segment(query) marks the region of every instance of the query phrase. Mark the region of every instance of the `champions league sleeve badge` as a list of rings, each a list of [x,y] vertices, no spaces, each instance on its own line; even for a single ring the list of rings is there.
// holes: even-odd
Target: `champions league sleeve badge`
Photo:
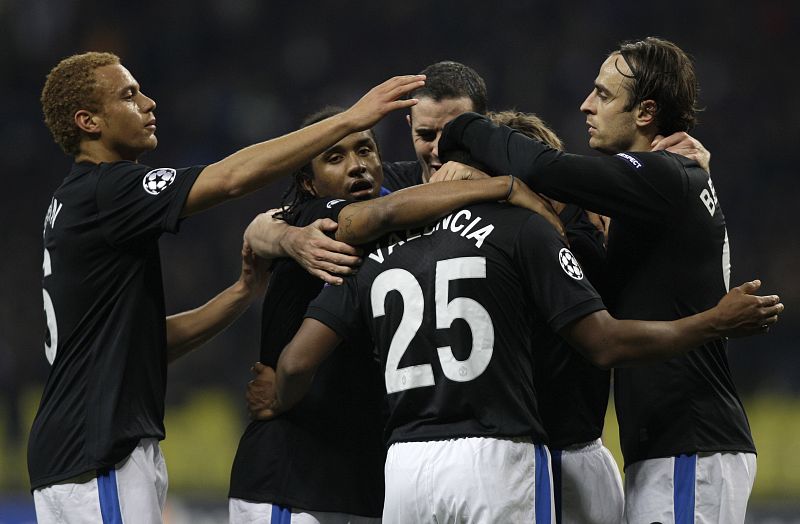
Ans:
[[[577,260],[568,248],[562,248],[559,253],[558,257],[561,266],[567,275],[576,280],[580,280],[583,279],[583,272]]]
[[[154,195],[158,195],[174,182],[176,175],[176,170],[172,168],[156,168],[144,175],[143,182],[144,190],[149,194]]]

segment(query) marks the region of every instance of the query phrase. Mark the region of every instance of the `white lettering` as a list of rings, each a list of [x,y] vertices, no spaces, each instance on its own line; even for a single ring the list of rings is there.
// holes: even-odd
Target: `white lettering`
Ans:
[[[391,255],[395,247],[396,246],[400,246],[405,243],[403,239],[394,232],[390,234],[388,241],[393,243],[388,247],[388,255]]]
[[[53,198],[47,211],[45,219],[44,228],[45,230],[48,225],[53,228],[58,215],[63,207],[63,203],[58,202],[57,199]]]
[[[471,229],[481,220],[481,217],[478,217],[473,221],[462,231],[461,236],[464,237],[468,234]]]
[[[381,264],[385,261],[381,248],[379,248],[374,252],[369,254],[368,257],[376,261]]]
[[[708,189],[703,189],[700,195],[700,198],[712,217],[713,217],[715,210],[715,200],[712,196]]]
[[[479,248],[481,247],[484,241],[494,229],[494,226],[490,224],[472,233],[465,238],[470,239],[476,239],[476,247]]]
[[[464,226],[464,224],[457,224],[458,219],[462,217],[466,218],[468,221],[471,217],[471,212],[465,209],[460,211],[453,217],[452,222],[450,226],[450,230],[454,232],[459,232]]]
[[[637,169],[641,168],[642,166],[638,159],[628,154],[624,153],[619,153],[615,156],[618,156],[628,161]]]

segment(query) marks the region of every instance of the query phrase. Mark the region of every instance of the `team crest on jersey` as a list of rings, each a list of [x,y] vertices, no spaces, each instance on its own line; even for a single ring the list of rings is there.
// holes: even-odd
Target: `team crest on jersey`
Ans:
[[[331,209],[333,205],[346,201],[343,199],[335,199],[330,201],[326,204],[327,209]]]
[[[172,168],[158,168],[152,170],[145,175],[143,179],[143,187],[146,192],[152,195],[157,195],[164,191],[168,186],[172,184],[176,176],[176,170]]]
[[[560,251],[558,256],[560,264],[566,274],[574,279],[579,280],[583,279],[584,274],[577,260],[568,248],[562,248]]]

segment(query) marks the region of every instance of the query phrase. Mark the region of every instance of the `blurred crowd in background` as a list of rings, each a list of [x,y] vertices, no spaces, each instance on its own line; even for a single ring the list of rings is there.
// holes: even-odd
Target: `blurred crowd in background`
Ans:
[[[0,145],[2,149],[0,295],[0,423],[6,441],[23,443],[30,419],[20,398],[42,386],[49,371],[43,348],[44,318],[41,295],[42,223],[52,193],[67,173],[71,162],[53,142],[42,121],[38,98],[47,72],[63,57],[87,50],[115,51],[157,105],[159,147],[141,160],[147,165],[175,167],[211,163],[246,145],[294,130],[304,115],[326,104],[349,105],[374,85],[395,74],[412,74],[441,59],[457,60],[475,68],[487,81],[491,110],[512,108],[539,113],[562,137],[569,152],[590,154],[584,117],[577,108],[591,88],[601,61],[622,40],[655,35],[674,41],[694,57],[701,88],[701,123],[692,133],[712,152],[711,173],[727,219],[732,251],[732,285],[755,278],[763,279],[765,293],[779,293],[788,309],[769,336],[731,342],[731,366],[744,400],[761,394],[800,395],[800,322],[800,245],[792,211],[800,194],[800,178],[790,159],[800,141],[797,53],[798,6],[794,2],[771,0],[739,6],[720,0],[688,3],[459,1],[319,2],[256,0],[184,0],[123,3],[94,0],[0,0]],[[237,279],[242,232],[255,213],[277,206],[286,184],[277,184],[254,195],[185,221],[179,236],[165,235],[161,241],[166,299],[169,313],[197,306]],[[239,399],[258,353],[260,307],[256,306],[225,334],[171,367],[167,403],[174,404],[200,388],[223,388]],[[404,114],[392,114],[376,128],[385,160],[412,160],[414,155]],[[15,487],[26,489],[24,477]]]

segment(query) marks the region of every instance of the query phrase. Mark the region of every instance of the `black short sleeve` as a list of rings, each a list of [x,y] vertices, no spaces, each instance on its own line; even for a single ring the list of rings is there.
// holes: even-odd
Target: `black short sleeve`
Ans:
[[[347,277],[341,286],[334,286],[326,284],[321,293],[310,304],[305,317],[316,319],[331,328],[343,339],[349,341],[356,341],[361,340],[360,333],[367,329],[362,326],[361,311],[358,298],[356,277]]]
[[[589,282],[576,258],[551,225],[538,215],[532,215],[520,229],[515,252],[520,267],[525,268],[521,277],[544,320],[556,332],[573,321],[591,313],[605,308],[601,298]]]
[[[139,238],[178,230],[180,215],[189,192],[204,166],[177,169],[169,168],[154,168],[130,162],[119,162],[105,166],[98,179],[96,194],[98,212],[106,240],[114,246]]]

